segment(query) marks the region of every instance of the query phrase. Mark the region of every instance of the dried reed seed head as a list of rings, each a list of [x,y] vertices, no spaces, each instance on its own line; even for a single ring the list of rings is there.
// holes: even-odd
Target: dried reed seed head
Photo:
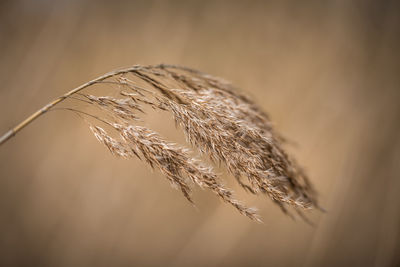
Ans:
[[[224,201],[232,205],[243,214],[255,220],[259,220],[255,210],[248,208],[232,197],[232,192],[224,187],[209,167],[205,167],[200,161],[190,157],[188,150],[167,141],[148,128],[132,125],[132,122],[139,120],[144,106],[148,105],[155,109],[170,111],[176,122],[183,130],[188,141],[202,153],[207,155],[214,161],[224,163],[229,171],[243,188],[255,194],[261,192],[266,194],[287,213],[287,206],[306,209],[318,206],[315,196],[315,192],[303,171],[283,150],[280,137],[273,130],[268,116],[250,100],[239,93],[227,82],[203,73],[182,67],[164,65],[139,67],[130,73],[147,84],[149,88],[137,85],[135,81],[126,77],[129,73],[117,75],[102,83],[118,84],[122,99],[106,96],[101,97],[84,94],[79,94],[92,104],[98,107],[112,119],[107,123],[119,133],[120,140],[113,139],[101,127],[90,127],[96,138],[108,148],[114,155],[125,158],[137,157],[146,162],[152,167],[160,170],[172,184],[179,188],[187,199],[191,202],[189,181],[211,190]],[[242,177],[247,178],[248,184],[242,181]]]

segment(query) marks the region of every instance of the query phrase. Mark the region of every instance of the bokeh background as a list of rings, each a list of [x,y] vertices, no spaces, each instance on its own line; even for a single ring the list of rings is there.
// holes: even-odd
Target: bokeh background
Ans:
[[[197,205],[194,209],[159,173],[150,171],[144,163],[114,159],[94,138],[83,121],[67,112],[49,112],[0,148],[0,266],[397,266],[400,262],[400,59],[400,14],[398,1],[90,1],[16,0],[0,2],[0,130],[1,134],[53,98],[91,79],[116,68],[138,64],[168,63],[186,65],[229,80],[253,98],[271,117],[277,129],[293,142],[286,147],[306,169],[320,195],[320,202],[329,212],[310,211],[306,215],[317,224],[314,228],[301,221],[292,221],[267,199],[253,197],[243,192],[230,177],[225,177],[242,200],[259,208],[265,224],[255,224],[208,192],[196,190],[194,197]],[[159,119],[156,114],[148,120],[170,135],[177,132],[169,120]]]

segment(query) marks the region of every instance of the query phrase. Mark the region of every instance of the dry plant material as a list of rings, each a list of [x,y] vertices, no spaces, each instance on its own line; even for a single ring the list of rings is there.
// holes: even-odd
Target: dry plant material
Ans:
[[[95,136],[113,155],[124,158],[138,158],[158,170],[192,203],[191,190],[193,184],[209,189],[225,202],[235,207],[239,212],[256,221],[260,220],[255,209],[249,208],[234,198],[232,191],[224,186],[210,167],[191,156],[188,149],[168,141],[152,130],[137,124],[144,112],[144,107],[149,106],[156,110],[170,112],[176,123],[184,132],[189,143],[214,162],[222,163],[244,189],[254,194],[266,194],[285,212],[289,214],[288,207],[293,207],[298,214],[303,217],[302,210],[319,207],[316,198],[316,193],[302,169],[286,154],[281,145],[282,139],[273,129],[267,115],[249,99],[240,93],[226,81],[189,68],[165,64],[152,66],[137,66],[108,73],[79,87],[56,99],[18,125],[0,138],[0,145],[6,141],[25,126],[67,98],[85,103],[89,106],[98,108],[100,115],[86,112],[79,109],[63,108],[94,119],[114,133],[110,134],[99,125],[90,124],[90,128]],[[86,93],[83,90],[97,84],[106,84],[118,90],[119,97],[107,96],[97,96]]]

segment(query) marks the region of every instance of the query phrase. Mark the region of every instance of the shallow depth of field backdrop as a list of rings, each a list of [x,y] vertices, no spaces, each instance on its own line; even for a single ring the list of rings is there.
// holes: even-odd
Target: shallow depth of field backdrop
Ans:
[[[137,160],[117,160],[96,141],[84,122],[71,113],[60,111],[48,113],[0,148],[0,266],[319,266],[395,266],[400,260],[400,114],[399,5],[394,1],[159,1],[27,1],[0,1],[0,134],[50,100],[68,90],[110,70],[128,65],[167,63],[186,65],[227,79],[246,92],[271,116],[276,128],[295,144],[285,146],[306,169],[320,194],[320,202],[329,211],[325,215],[315,211],[307,213],[317,225],[314,229],[301,221],[293,221],[267,198],[251,196],[240,189],[230,176],[227,182],[248,205],[259,207],[265,224],[254,223],[210,193],[196,189],[194,196],[197,205],[194,209],[177,190],[172,189],[164,177]],[[156,116],[148,116],[148,122],[168,136],[179,136],[172,121]]]

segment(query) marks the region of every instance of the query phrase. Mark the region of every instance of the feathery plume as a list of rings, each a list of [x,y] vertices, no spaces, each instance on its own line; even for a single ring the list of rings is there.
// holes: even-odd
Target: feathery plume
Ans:
[[[259,221],[259,217],[254,209],[247,207],[233,197],[232,191],[224,186],[211,168],[191,156],[188,149],[168,141],[150,129],[136,125],[144,113],[145,106],[149,106],[154,110],[170,112],[176,123],[184,132],[188,142],[213,161],[223,163],[243,188],[254,194],[262,193],[268,195],[284,212],[288,213],[288,207],[292,207],[302,216],[301,210],[318,207],[316,193],[305,173],[292,158],[287,155],[282,146],[283,139],[275,132],[267,115],[257,105],[227,82],[219,78],[185,67],[161,64],[153,66],[137,66],[108,73],[77,88],[51,102],[0,138],[0,145],[39,116],[43,114],[65,99],[79,100],[90,106],[97,107],[100,115],[93,115],[74,109],[70,110],[94,117],[111,128],[119,136],[115,138],[99,126],[90,125],[90,129],[98,140],[115,156],[129,159],[136,157],[159,171],[193,203],[191,196],[191,188],[192,184],[211,190],[223,201],[233,206],[241,213],[254,220]],[[99,84],[116,85],[120,98],[111,96],[97,96],[83,93],[84,89]]]

